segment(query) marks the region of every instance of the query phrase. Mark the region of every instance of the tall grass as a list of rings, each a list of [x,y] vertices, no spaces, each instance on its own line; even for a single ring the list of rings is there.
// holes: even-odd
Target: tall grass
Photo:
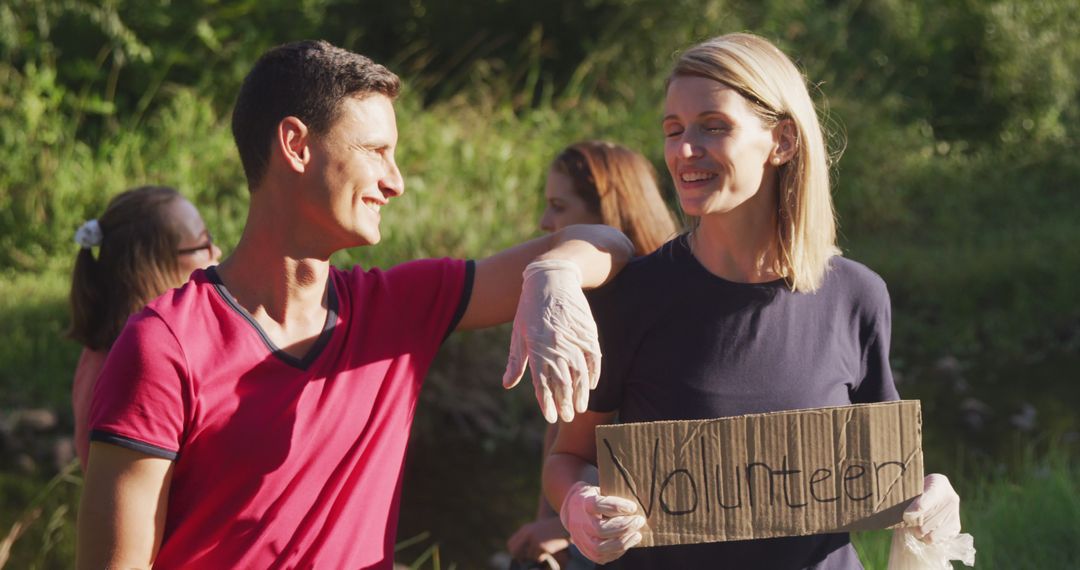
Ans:
[[[954,479],[954,484],[962,499],[962,518],[964,530],[975,537],[977,568],[1006,570],[1019,568],[1062,569],[1080,566],[1080,544],[1075,539],[1075,530],[1080,527],[1080,470],[1074,461],[1053,453],[1041,460],[1029,456],[1017,466],[992,468],[989,474],[979,473],[970,478]],[[12,542],[7,568],[69,568],[73,566],[74,513],[77,506],[80,479],[70,472],[61,474],[44,487],[34,480],[10,475],[0,475],[0,494],[5,498],[5,508],[0,510],[0,544],[18,519],[27,522],[21,538]],[[429,531],[405,538],[399,544],[398,560],[411,561],[411,567],[475,567],[479,560],[454,560]],[[875,531],[853,534],[853,541],[864,565],[869,570],[886,570],[892,531]],[[514,466],[506,466],[513,471],[520,471]]]
[[[9,270],[0,274],[0,354],[0,409],[15,407],[66,407],[70,397],[70,381],[80,348],[73,342],[65,340],[63,335],[68,322],[66,297],[69,285],[69,277],[62,264],[56,263],[41,273],[20,273]]]
[[[969,480],[953,481],[961,498],[963,531],[973,535],[976,552],[976,568],[991,569],[1060,569],[1080,567],[1080,542],[1075,541],[1076,529],[1080,528],[1080,470],[1074,460],[1052,451],[1046,458],[1037,461],[1030,454],[1018,465],[1008,468],[1000,466]],[[863,564],[869,570],[886,569],[892,531],[876,531],[852,535]]]
[[[73,461],[64,469],[45,483],[35,478],[0,472],[0,495],[4,500],[0,513],[0,567],[31,570],[73,568],[75,559],[75,522],[82,480],[78,473],[78,462]]]

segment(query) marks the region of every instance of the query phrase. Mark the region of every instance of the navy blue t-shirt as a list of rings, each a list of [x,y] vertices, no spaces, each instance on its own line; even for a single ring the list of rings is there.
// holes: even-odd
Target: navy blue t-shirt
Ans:
[[[814,293],[793,293],[783,281],[755,284],[734,283],[709,273],[691,254],[685,235],[677,237],[652,254],[633,260],[612,283],[588,295],[599,330],[603,361],[600,383],[590,396],[589,410],[618,413],[620,422],[707,419],[755,413],[895,400],[898,396],[889,365],[891,307],[884,280],[863,265],[841,257],[832,258],[822,286]],[[688,545],[634,548],[607,568],[857,569],[862,567],[846,533]]]

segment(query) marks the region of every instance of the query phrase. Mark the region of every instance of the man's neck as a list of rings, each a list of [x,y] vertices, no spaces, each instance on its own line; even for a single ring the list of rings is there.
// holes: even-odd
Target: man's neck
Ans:
[[[298,258],[289,255],[269,237],[265,240],[254,239],[245,230],[245,239],[241,239],[234,253],[218,267],[218,274],[228,291],[258,324],[274,345],[295,357],[302,358],[307,354],[325,327],[328,316],[329,292],[328,284],[330,265],[328,259]]]
[[[269,318],[284,325],[289,319],[290,313],[305,312],[323,307],[330,265],[328,261],[315,259],[297,259],[262,246],[250,247],[241,242],[233,253],[218,268],[218,273],[230,293],[235,297],[239,304],[254,315],[258,312],[264,312]]]
[[[333,250],[332,244],[319,242],[324,232],[304,224],[296,212],[297,206],[287,199],[302,189],[268,183],[252,192],[248,215],[242,235],[234,251],[219,267],[218,273],[228,289],[242,306],[254,315],[261,311],[274,321],[284,326],[291,320],[290,314],[296,312],[303,313],[323,306],[329,272],[329,257]]]

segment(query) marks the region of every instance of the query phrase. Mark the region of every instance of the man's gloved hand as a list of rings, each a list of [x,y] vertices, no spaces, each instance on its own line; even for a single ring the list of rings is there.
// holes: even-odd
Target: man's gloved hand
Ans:
[[[519,382],[528,364],[531,370],[536,396],[545,419],[552,424],[560,418],[569,423],[576,413],[587,411],[589,391],[596,386],[600,373],[601,356],[596,326],[581,287],[582,279],[580,269],[572,262],[561,260],[539,260],[529,264],[523,272],[524,281],[514,322],[507,368],[503,378],[504,388],[511,388]]]
[[[600,495],[600,488],[579,481],[572,486],[566,496],[560,510],[560,519],[570,534],[571,540],[586,557],[599,564],[605,564],[622,556],[627,550],[640,542],[642,537],[638,531],[647,523],[644,517],[636,514],[637,506],[634,502],[617,497]]]

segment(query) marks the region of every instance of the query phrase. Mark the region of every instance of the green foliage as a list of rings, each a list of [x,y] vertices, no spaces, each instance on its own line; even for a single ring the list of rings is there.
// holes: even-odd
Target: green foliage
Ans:
[[[72,119],[60,106],[62,87],[54,85],[52,72],[32,70],[28,75],[11,74],[6,85],[23,93],[15,98],[14,112],[0,115],[0,128],[6,168],[0,171],[0,269],[41,270],[51,258],[74,256],[73,232],[84,220],[100,213],[111,196],[124,189],[153,182],[175,185],[201,205],[218,233],[235,239],[243,222],[246,190],[240,173],[234,167],[237,161],[227,129],[212,108],[189,89],[179,90],[144,127],[93,144],[77,139]]]
[[[1077,249],[1069,245],[1080,236],[1075,220],[1080,216],[1080,205],[1074,199],[1076,181],[1080,180],[1080,162],[1073,153],[1062,154],[1062,145],[1036,144],[964,153],[949,151],[947,145],[928,143],[891,161],[873,144],[852,148],[841,168],[839,201],[844,239],[851,255],[879,271],[889,284],[895,306],[894,343],[902,353],[924,359],[940,356],[944,347],[953,354],[983,358],[1017,358],[1038,346],[1070,335],[1078,320],[1071,267],[1080,267]],[[905,141],[901,130],[893,148],[903,148]],[[849,175],[846,164],[865,170]],[[862,138],[877,142],[872,133],[857,133]]]
[[[804,68],[839,155],[835,183],[843,249],[886,277],[894,303],[893,365],[905,375],[904,394],[923,396],[929,432],[956,439],[957,392],[925,372],[936,359],[951,354],[972,365],[968,389],[994,406],[1016,399],[1018,381],[1045,388],[1038,401],[1040,426],[1059,434],[1077,431],[1072,409],[1056,400],[1076,389],[1061,383],[1076,362],[1053,354],[1075,355],[1080,339],[1080,308],[1074,292],[1080,266],[1080,203],[1074,198],[1080,183],[1080,5],[1074,0],[763,0],[596,0],[541,3],[507,0],[381,2],[333,0],[154,1],[10,0],[0,5],[0,313],[0,408],[37,404],[69,410],[69,381],[80,348],[63,339],[73,231],[120,190],[147,183],[174,185],[195,202],[226,253],[243,228],[248,193],[227,125],[232,97],[256,57],[272,44],[318,36],[386,62],[407,79],[398,107],[401,164],[408,191],[384,210],[382,245],[339,253],[335,263],[385,266],[418,256],[483,256],[535,234],[548,162],[567,143],[586,138],[609,138],[642,150],[663,174],[659,124],[665,76],[677,50],[722,32],[750,30],[775,40]],[[498,384],[508,339],[505,328],[451,337],[428,378],[415,432],[428,440],[449,422],[489,453],[536,439],[540,426],[528,387],[504,395]],[[1065,539],[1047,535],[1044,545],[1016,527],[1042,511],[1062,529],[1076,529],[1076,470],[1054,464],[992,481],[961,492],[983,567],[1061,567],[1078,564]],[[883,567],[881,544],[857,537],[869,567]],[[55,566],[22,550],[22,568]],[[4,498],[22,496],[2,480]],[[449,533],[425,522],[412,529]]]

